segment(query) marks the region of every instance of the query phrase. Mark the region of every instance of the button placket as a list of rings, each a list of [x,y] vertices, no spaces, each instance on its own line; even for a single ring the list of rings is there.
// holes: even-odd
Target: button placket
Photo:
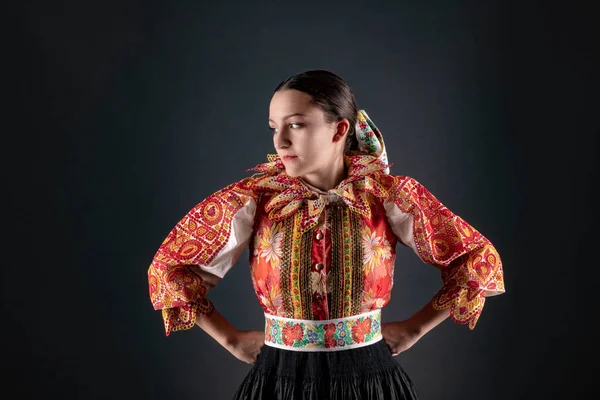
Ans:
[[[327,313],[329,313],[327,301],[327,293],[328,289],[326,285],[326,278],[325,263],[327,259],[327,255],[325,251],[325,246],[324,233],[326,230],[328,215],[328,209],[326,206],[322,215],[323,217],[322,224],[317,233],[316,238],[319,242],[320,250],[322,254],[323,263],[320,263],[316,266],[321,275],[322,283],[324,290],[322,295],[320,295],[319,300],[320,302],[324,302],[323,307],[327,309]]]
[[[313,269],[319,277],[319,287],[313,297],[314,301],[318,304],[318,308],[326,310],[327,306],[324,302],[326,298],[325,278],[325,272],[324,257],[323,260],[313,260]],[[314,242],[315,250],[324,255],[325,245],[324,240],[324,228],[326,225],[326,208],[321,215],[319,223],[313,232],[312,235]]]

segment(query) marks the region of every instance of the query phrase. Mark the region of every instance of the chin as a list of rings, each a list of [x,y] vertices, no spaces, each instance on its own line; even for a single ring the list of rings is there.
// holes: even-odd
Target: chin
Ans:
[[[286,174],[291,177],[299,177],[300,175],[300,171],[296,168],[290,168],[286,167],[285,170]]]

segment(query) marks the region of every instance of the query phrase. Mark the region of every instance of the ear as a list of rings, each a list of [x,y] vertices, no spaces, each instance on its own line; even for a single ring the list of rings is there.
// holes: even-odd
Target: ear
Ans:
[[[333,142],[337,142],[341,140],[344,141],[348,132],[350,127],[350,122],[346,119],[344,119],[336,123],[336,132],[333,138]]]

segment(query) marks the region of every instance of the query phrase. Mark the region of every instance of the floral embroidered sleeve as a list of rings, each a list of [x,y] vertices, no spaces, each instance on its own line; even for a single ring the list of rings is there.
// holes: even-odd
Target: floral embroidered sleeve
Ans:
[[[161,310],[167,337],[173,331],[189,329],[194,326],[198,315],[208,315],[215,309],[212,303],[206,296],[207,291],[215,286],[218,282],[236,262],[244,248],[248,245],[252,231],[257,199],[252,186],[252,178],[246,178],[214,193],[191,209],[172,229],[159,247],[148,269],[149,293],[154,310]]]
[[[388,220],[395,234],[401,242],[412,248],[422,261],[440,268],[443,285],[439,292],[433,297],[433,307],[439,310],[450,308],[450,316],[456,323],[468,324],[470,329],[474,328],[483,308],[486,297],[505,293],[502,263],[499,255],[492,243],[474,228],[447,208],[422,185],[411,177],[389,175],[384,179],[388,180],[389,196],[384,203]]]

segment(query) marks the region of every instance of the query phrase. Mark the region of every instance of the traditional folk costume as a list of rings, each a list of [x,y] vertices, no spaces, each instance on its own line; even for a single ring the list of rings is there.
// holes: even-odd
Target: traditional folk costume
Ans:
[[[490,241],[460,217],[449,210],[421,184],[411,177],[390,174],[382,135],[365,112],[360,110],[356,127],[359,150],[344,156],[347,177],[331,190],[321,191],[301,179],[288,176],[278,155],[269,155],[269,161],[250,169],[258,172],[214,193],[191,209],[174,227],[160,246],[148,270],[150,298],[155,309],[162,311],[166,333],[194,327],[197,317],[210,314],[215,308],[206,295],[236,262],[243,249],[249,246],[249,263],[253,286],[265,316],[265,343],[255,364],[238,389],[235,399],[417,399],[417,394],[410,379],[391,354],[381,335],[381,309],[389,302],[392,289],[397,241],[409,247],[426,263],[439,268],[443,285],[432,302],[435,309],[450,309],[451,320],[474,329],[487,297],[504,293],[502,261]]]

